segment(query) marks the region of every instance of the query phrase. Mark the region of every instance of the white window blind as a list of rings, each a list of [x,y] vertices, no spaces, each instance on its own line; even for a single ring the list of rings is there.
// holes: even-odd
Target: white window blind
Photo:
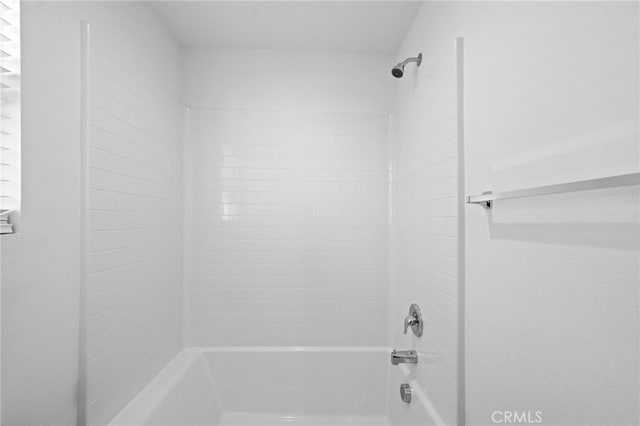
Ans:
[[[0,0],[0,154],[0,233],[9,233],[13,232],[12,226],[9,222],[20,209],[20,178],[21,174],[20,161],[20,22],[20,0]]]

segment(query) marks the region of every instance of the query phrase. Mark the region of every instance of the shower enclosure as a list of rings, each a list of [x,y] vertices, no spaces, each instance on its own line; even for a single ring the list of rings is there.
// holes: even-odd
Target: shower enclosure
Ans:
[[[411,131],[428,142],[417,151],[400,152],[390,164],[390,106],[381,100],[399,83],[406,83],[417,70],[406,68],[406,81],[394,82],[390,72],[392,55],[327,52],[183,48],[158,52],[156,68],[179,71],[183,93],[170,93],[172,74],[157,82],[133,71],[116,55],[123,55],[123,45],[114,42],[111,35],[89,20],[81,26],[84,89],[87,113],[84,117],[86,225],[82,238],[86,241],[85,309],[81,342],[85,416],[89,424],[112,424],[391,424],[431,424],[456,423],[457,405],[443,406],[441,415],[426,395],[428,374],[449,374],[456,381],[457,344],[444,348],[432,330],[443,325],[429,314],[435,301],[416,292],[390,304],[389,238],[391,197],[406,197],[403,172],[430,175],[422,196],[447,213],[447,237],[455,239],[457,194],[456,47],[452,39],[435,62],[426,60],[438,76],[427,83],[441,112]],[[402,335],[402,323],[412,302],[423,304],[428,331],[420,339]],[[401,346],[430,349],[418,357],[418,364],[395,366],[390,363],[390,335]],[[456,265],[439,285],[451,298],[456,296]],[[126,405],[182,347],[180,354],[133,403]],[[185,5],[154,5],[160,16],[175,16]],[[412,403],[402,402],[398,391],[403,382],[412,388]],[[364,74],[375,80],[351,89],[355,76]],[[458,395],[455,386],[442,389],[454,402]],[[446,321],[447,333],[456,336],[455,322]],[[398,205],[397,213],[406,218],[405,205]],[[412,120],[401,110],[399,120]],[[459,315],[455,303],[449,315]],[[395,7],[414,10],[414,4]],[[420,372],[423,363],[432,371]],[[443,356],[454,362],[445,366]],[[401,129],[410,124],[393,123]]]

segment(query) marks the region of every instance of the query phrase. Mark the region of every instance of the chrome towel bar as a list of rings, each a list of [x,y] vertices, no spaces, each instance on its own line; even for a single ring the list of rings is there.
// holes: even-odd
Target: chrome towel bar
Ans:
[[[482,193],[481,195],[467,196],[467,203],[480,205],[488,209],[492,208],[493,201],[499,200],[547,195],[588,190],[601,189],[640,184],[640,173],[633,173],[621,175],[559,184],[509,191],[500,192],[494,193],[490,191]]]

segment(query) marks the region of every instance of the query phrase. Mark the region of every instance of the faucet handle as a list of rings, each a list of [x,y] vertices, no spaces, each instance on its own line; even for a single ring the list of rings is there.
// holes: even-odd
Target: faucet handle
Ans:
[[[422,337],[424,326],[424,322],[422,313],[418,305],[414,303],[410,305],[409,313],[404,320],[404,334],[406,335],[409,327],[411,327],[413,334],[418,337]]]
[[[411,327],[418,324],[419,322],[417,316],[411,314],[404,318],[404,333],[406,336],[409,327],[411,326]]]

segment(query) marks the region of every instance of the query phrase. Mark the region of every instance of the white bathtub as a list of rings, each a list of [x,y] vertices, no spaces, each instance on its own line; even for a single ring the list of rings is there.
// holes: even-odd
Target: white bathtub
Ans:
[[[410,381],[413,365],[390,366],[390,348],[376,347],[276,347],[232,347],[228,348],[187,348],[177,355],[110,424],[114,426],[196,426],[220,426],[241,425],[250,426],[303,425],[315,426],[440,425],[441,421],[416,383]],[[412,404],[404,404],[399,398],[399,385],[404,382],[410,383],[414,391]]]

